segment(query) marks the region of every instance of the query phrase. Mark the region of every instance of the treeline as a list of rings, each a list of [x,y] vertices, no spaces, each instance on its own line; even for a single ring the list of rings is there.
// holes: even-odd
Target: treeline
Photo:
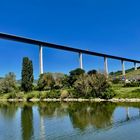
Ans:
[[[64,75],[61,74],[57,76],[55,74],[55,76],[51,73],[44,73],[40,75],[36,85],[33,83],[34,79],[33,72],[33,66],[32,62],[29,58],[25,57],[26,58],[23,58],[22,66],[22,70],[21,74],[22,76],[21,80],[21,84],[19,85],[16,84],[16,77],[14,73],[10,73],[5,76],[0,82],[0,93],[3,94],[7,93],[11,93],[11,94],[13,98],[14,93],[18,94],[18,92],[24,92],[24,94],[28,94],[28,97],[32,98],[31,94],[34,94],[30,91],[38,91],[38,95],[35,97],[40,98],[89,98],[93,98],[97,97],[100,98],[109,99],[115,96],[115,94],[113,90],[112,89],[111,85],[108,81],[105,75],[96,71],[97,70],[92,70],[86,73],[85,70],[78,68],[74,70],[70,71],[68,75],[64,74]]]

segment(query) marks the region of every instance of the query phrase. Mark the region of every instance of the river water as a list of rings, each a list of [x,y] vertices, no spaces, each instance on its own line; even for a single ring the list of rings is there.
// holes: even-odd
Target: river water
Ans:
[[[78,102],[72,102],[68,103],[62,102],[63,103],[57,102],[51,102],[45,103],[47,102],[34,103],[28,102],[30,103],[14,103],[4,102],[0,104],[0,140],[56,140],[115,140],[140,140],[140,103],[114,103],[104,102],[100,103]]]

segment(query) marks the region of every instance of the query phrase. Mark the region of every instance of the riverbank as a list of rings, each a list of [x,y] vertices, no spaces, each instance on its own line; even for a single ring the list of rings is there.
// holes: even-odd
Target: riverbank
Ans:
[[[93,99],[87,99],[77,98],[79,99],[71,98],[62,99],[58,99],[52,98],[54,99],[48,98],[44,99],[34,98],[32,99],[28,99],[30,100],[24,99],[0,99],[0,102],[6,102],[4,101],[8,102],[6,101],[11,102],[140,102],[140,99],[138,98],[130,98],[132,99],[125,98],[127,99],[119,98],[114,98],[106,100],[106,99],[95,98]]]
[[[113,85],[112,87],[115,92],[115,97],[111,99],[104,99],[89,97],[90,98],[82,97],[73,97],[71,96],[72,90],[68,89],[60,90],[56,90],[51,92],[49,91],[34,91],[27,93],[21,92],[13,93],[1,94],[0,97],[0,101],[20,102],[26,102],[30,101],[31,102],[41,102],[39,101],[47,102],[62,102],[60,101],[67,102],[106,102],[104,101],[113,102],[140,102],[140,87],[123,87],[123,85],[115,84],[117,85]]]

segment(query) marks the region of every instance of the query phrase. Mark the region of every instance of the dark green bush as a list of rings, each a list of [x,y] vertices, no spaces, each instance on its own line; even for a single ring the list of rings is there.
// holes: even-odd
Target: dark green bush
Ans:
[[[68,81],[69,85],[72,87],[74,83],[79,77],[79,76],[84,74],[85,72],[85,70],[78,68],[69,72],[70,73]]]
[[[112,81],[113,84],[119,84],[121,81],[121,79],[119,78],[114,78]]]
[[[140,86],[140,82],[131,82],[130,83],[126,83],[125,82],[124,87],[139,87]]]
[[[4,95],[3,98],[8,99],[15,99],[16,97],[16,93],[12,92],[14,93],[9,93]]]
[[[41,99],[50,98],[58,98],[56,99],[60,98],[61,92],[60,94],[60,90],[53,90],[49,91],[41,93],[40,97]]]
[[[87,74],[92,75],[93,74],[97,74],[97,70],[94,69],[89,71],[88,70]]]
[[[110,87],[111,88],[107,88],[104,92],[103,91],[99,97],[103,99],[109,99],[113,98],[116,94],[112,88]]]

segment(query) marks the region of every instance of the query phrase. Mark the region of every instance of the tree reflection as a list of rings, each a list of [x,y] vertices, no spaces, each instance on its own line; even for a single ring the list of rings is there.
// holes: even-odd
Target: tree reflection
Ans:
[[[15,103],[6,102],[1,104],[0,105],[0,115],[1,115],[6,119],[10,119],[14,118],[18,108]]]
[[[112,103],[107,103],[103,102],[105,103],[73,103],[69,105],[69,115],[74,128],[81,128],[79,129],[83,130],[87,127],[91,125],[95,127],[96,128],[104,128],[112,124],[112,115],[115,109],[116,105]]]
[[[21,112],[21,120],[22,134],[22,139],[25,140],[31,140],[31,138],[33,134],[33,114],[32,107],[30,106],[25,105],[22,109]]]
[[[93,126],[96,128],[104,128],[110,125],[112,125],[112,115],[115,109],[116,105],[115,103],[111,103],[105,102],[99,103],[79,102],[81,103],[76,102],[70,103],[51,102],[49,103],[40,103],[39,106],[39,110],[40,116],[51,118],[54,117],[61,117],[67,115],[69,115],[71,121],[74,128],[79,128],[82,130],[89,126]]]
[[[61,117],[65,115],[66,115],[67,109],[67,104],[58,102],[50,102],[46,103],[42,102],[39,104],[39,108],[37,109],[39,109],[39,113],[41,116],[45,116],[49,118],[56,117]]]

